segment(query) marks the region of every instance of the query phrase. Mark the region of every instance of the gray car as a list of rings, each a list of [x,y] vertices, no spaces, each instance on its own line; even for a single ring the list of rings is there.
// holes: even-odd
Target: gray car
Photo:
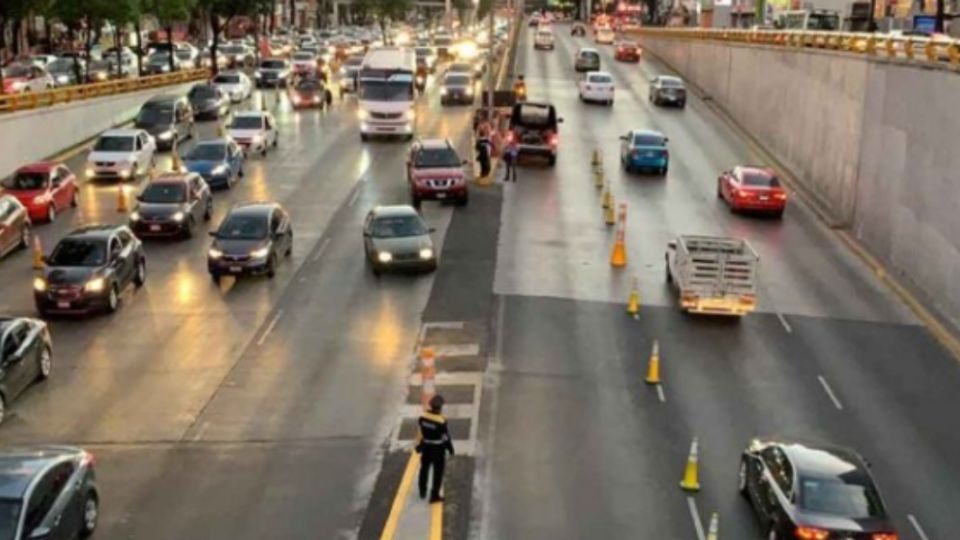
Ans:
[[[415,209],[408,205],[395,205],[391,206],[377,206],[368,213],[364,223],[363,234],[366,259],[374,275],[379,276],[382,271],[410,269],[431,272],[437,268],[437,256],[430,234],[435,231],[427,226]]]
[[[683,80],[677,77],[673,76],[660,75],[650,80],[649,97],[649,101],[657,105],[673,105],[683,109],[686,102],[686,89]]]

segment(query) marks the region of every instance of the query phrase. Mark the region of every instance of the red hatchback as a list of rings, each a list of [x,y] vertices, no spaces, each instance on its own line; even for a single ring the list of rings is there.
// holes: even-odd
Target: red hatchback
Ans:
[[[3,182],[4,191],[18,199],[27,209],[31,221],[36,222],[40,221],[53,222],[58,212],[69,207],[76,207],[78,203],[78,188],[75,175],[65,165],[55,162],[41,162],[24,166],[17,170],[10,178]]]
[[[787,204],[787,194],[774,173],[771,169],[765,168],[738,166],[732,170],[723,172],[718,179],[717,196],[725,201],[729,206],[732,213],[742,210],[772,213],[778,217],[782,216]]]
[[[639,62],[641,54],[639,45],[633,42],[621,41],[615,45],[615,59],[619,61],[635,62]]]

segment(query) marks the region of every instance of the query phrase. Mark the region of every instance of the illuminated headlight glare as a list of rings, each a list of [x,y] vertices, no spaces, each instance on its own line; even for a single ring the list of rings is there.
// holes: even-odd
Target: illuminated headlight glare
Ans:
[[[406,112],[406,116],[407,120],[413,120],[415,117],[415,111],[412,109],[411,109]]]
[[[442,96],[446,96],[448,93],[448,89],[445,87],[441,89],[441,94]]]
[[[105,278],[96,278],[87,282],[84,286],[84,290],[87,292],[91,292],[95,293],[104,291],[105,285]]]
[[[50,199],[50,195],[45,193],[46,194],[39,195],[35,197],[34,196],[33,203],[39,204],[47,203]]]
[[[184,220],[185,216],[184,212],[180,211],[174,213],[171,217],[172,220],[177,222],[181,222]]]
[[[19,91],[25,88],[26,86],[25,82],[20,81],[16,81],[12,83],[12,87],[14,91]]]
[[[210,248],[208,251],[208,256],[213,259],[218,259],[222,257],[224,253],[220,250],[216,248]]]
[[[318,96],[314,96],[313,101],[315,103],[320,103],[321,101],[320,97]]]
[[[35,291],[40,292],[44,292],[47,288],[47,283],[44,278],[40,277],[35,277],[33,283],[33,287]]]
[[[357,112],[359,120],[366,120],[369,116],[368,112],[362,109]]]
[[[228,172],[228,168],[225,164],[221,164],[214,168],[211,172],[212,175],[217,176],[223,175],[227,173]]]
[[[419,255],[421,259],[426,260],[433,258],[433,250],[430,248],[424,248],[420,250]]]
[[[252,141],[254,144],[258,144],[262,142],[263,141],[263,137],[260,135],[255,135],[252,137]]]
[[[262,259],[267,257],[269,253],[269,247],[262,247],[251,252],[250,257],[254,259]]]
[[[65,84],[69,81],[69,77],[66,75],[61,75],[63,74],[56,76],[56,81],[61,84]]]
[[[129,169],[124,169],[119,172],[119,176],[122,178],[127,178],[131,176],[131,170]]]
[[[255,78],[261,78],[262,76],[261,72],[257,71],[256,73],[255,71]]]
[[[88,167],[85,172],[87,177],[91,178],[95,176],[95,171],[92,167]]]
[[[391,261],[392,261],[392,255],[390,252],[380,251],[382,252],[378,252],[377,258],[379,262],[383,263],[387,263]]]
[[[172,139],[173,135],[173,131],[167,131],[162,133],[158,134],[157,138],[164,141]]]
[[[130,220],[133,221],[138,221],[142,218],[138,211],[135,211],[130,214]]]
[[[298,104],[301,102],[301,98],[297,95],[293,95],[292,97],[292,101],[294,104]]]
[[[465,89],[465,95],[468,96],[472,96],[473,92],[473,89],[468,87],[468,88]]]

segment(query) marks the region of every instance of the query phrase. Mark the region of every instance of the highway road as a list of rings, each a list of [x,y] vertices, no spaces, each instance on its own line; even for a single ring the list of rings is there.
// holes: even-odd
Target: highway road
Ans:
[[[745,501],[735,492],[739,454],[756,435],[797,437],[852,446],[868,458],[903,539],[951,539],[958,524],[955,509],[960,496],[960,463],[954,458],[960,441],[955,422],[945,420],[959,407],[960,366],[798,197],[793,197],[783,221],[733,214],[715,197],[717,173],[736,165],[765,161],[701,99],[691,97],[686,110],[656,108],[647,101],[647,80],[667,69],[648,57],[638,65],[614,62],[611,47],[601,45],[602,69],[612,73],[618,90],[613,108],[579,103],[572,60],[578,47],[595,45],[558,25],[556,51],[533,51],[529,31],[520,43],[518,69],[525,74],[531,100],[550,100],[564,119],[557,167],[522,167],[519,183],[505,186],[495,280],[497,341],[487,379],[476,487],[474,538],[697,538],[694,513],[704,528],[711,512],[719,512],[721,538],[759,538],[764,534]],[[732,235],[747,238],[761,255],[760,310],[739,322],[682,315],[665,283],[663,256],[667,241],[679,233]],[[624,174],[618,164],[619,135],[636,128],[658,129],[670,138],[671,166],[668,178]],[[613,270],[608,262],[613,233],[604,226],[599,191],[594,186],[588,165],[593,148],[600,147],[615,199],[628,205],[627,268]],[[692,438],[699,438],[701,491],[690,500],[679,486]],[[660,344],[663,398],[643,381],[654,339]],[[641,310],[637,321],[625,315],[625,305],[633,277],[639,278]]]
[[[282,265],[275,279],[242,279],[231,286],[217,287],[206,273],[207,238],[202,232],[187,242],[147,242],[147,286],[124,298],[117,314],[82,320],[56,319],[51,322],[55,351],[54,375],[12,404],[0,433],[4,443],[70,443],[93,450],[97,460],[103,510],[98,538],[300,539],[353,537],[379,468],[378,454],[391,429],[403,397],[403,379],[434,278],[430,275],[386,275],[377,280],[364,266],[360,227],[367,210],[378,203],[407,203],[408,195],[403,171],[408,144],[394,141],[360,142],[354,98],[348,98],[328,112],[292,111],[284,98],[276,112],[281,133],[279,148],[265,157],[248,158],[245,176],[231,191],[215,191],[214,228],[233,202],[253,200],[278,200],[291,211],[295,236],[292,264]],[[127,215],[116,212],[116,184],[83,182],[80,209],[63,212],[54,224],[35,227],[47,252],[67,231],[84,222],[124,223]],[[34,316],[29,252],[19,252],[0,262],[0,310]],[[464,146],[471,116],[465,107],[440,113],[436,87],[418,105],[418,129],[422,135],[448,136]],[[423,212],[440,247],[454,208],[428,204]],[[198,124],[199,138],[215,137],[215,123]],[[74,171],[82,172],[83,154],[67,160]],[[168,153],[159,166],[169,168]]]

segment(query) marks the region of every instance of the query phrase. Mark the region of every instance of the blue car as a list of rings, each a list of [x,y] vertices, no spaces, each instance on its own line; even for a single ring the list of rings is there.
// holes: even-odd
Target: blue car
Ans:
[[[664,176],[669,169],[669,152],[666,145],[668,139],[661,133],[650,130],[633,130],[621,137],[621,161],[627,172],[650,170]]]
[[[237,143],[231,139],[215,139],[200,142],[182,157],[184,164],[188,171],[199,174],[211,188],[230,188],[243,174],[243,151]]]

